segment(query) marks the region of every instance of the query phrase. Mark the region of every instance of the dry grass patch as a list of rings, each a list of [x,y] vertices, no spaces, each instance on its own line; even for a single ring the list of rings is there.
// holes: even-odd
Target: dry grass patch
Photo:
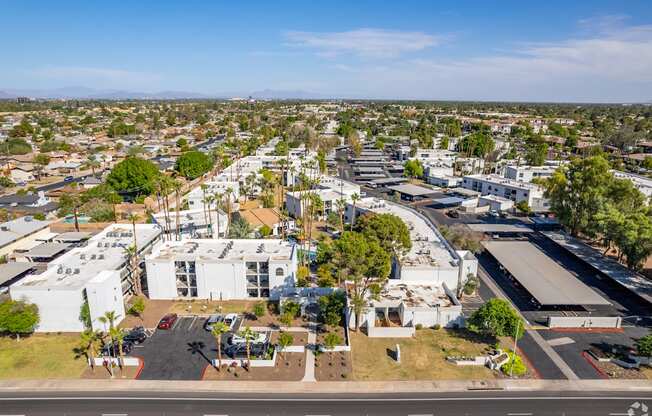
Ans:
[[[67,378],[78,378],[88,365],[84,357],[77,358],[73,350],[79,344],[79,334],[56,334],[46,335],[37,334],[17,341],[12,338],[6,337],[0,338],[0,379],[44,379]]]
[[[410,338],[370,338],[361,333],[350,332],[353,360],[353,378],[357,380],[423,380],[446,379],[490,379],[496,377],[495,373],[485,367],[467,367],[457,366],[446,361],[446,356],[472,356],[484,354],[490,346],[488,342],[466,331],[460,330],[439,330],[426,329],[417,331],[416,337]],[[390,355],[395,351],[396,344],[400,344],[401,354],[401,364],[397,363]]]

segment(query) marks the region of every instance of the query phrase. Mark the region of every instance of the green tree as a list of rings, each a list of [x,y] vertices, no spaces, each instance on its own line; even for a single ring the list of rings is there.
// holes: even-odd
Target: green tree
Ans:
[[[97,348],[100,343],[102,339],[102,335],[98,331],[94,331],[89,328],[80,334],[80,341],[77,350],[85,356],[93,372],[95,368],[95,362],[94,360],[97,355]]]
[[[411,249],[412,243],[409,231],[405,223],[397,216],[393,214],[380,214],[370,213],[360,217],[356,223],[356,231],[361,232],[366,238],[376,240],[383,249],[387,251],[395,257],[400,259],[403,256]]]
[[[319,313],[319,317],[320,321],[329,326],[334,327],[341,324],[344,314],[344,309],[346,305],[346,296],[344,292],[340,291],[335,291],[328,295],[321,296],[318,301],[320,306]]]
[[[176,142],[176,146],[180,148],[183,148],[188,145],[188,142],[186,138],[184,137],[180,137]]]
[[[228,234],[229,238],[240,239],[247,239],[252,237],[253,230],[248,222],[242,217],[239,217],[232,221],[228,229]]]
[[[496,337],[509,336],[519,338],[524,334],[524,324],[522,319],[506,300],[502,299],[494,298],[488,301],[472,314],[467,323],[469,329],[486,335],[490,335]]]
[[[264,224],[258,229],[259,233],[262,238],[265,238],[271,235],[272,234],[272,230],[268,225]]]
[[[495,147],[495,143],[489,134],[482,132],[477,132],[466,136],[460,140],[459,146],[461,151],[467,154],[467,156],[473,156],[483,158],[493,151]]]
[[[279,334],[278,343],[278,345],[281,351],[283,350],[292,344],[294,340],[292,335],[289,333],[284,331]]]
[[[156,180],[160,177],[161,173],[156,165],[150,161],[135,157],[129,157],[116,165],[107,177],[106,182],[112,189],[120,193],[129,194],[136,196],[149,195],[154,192]]]
[[[342,344],[342,339],[337,333],[331,332],[324,337],[324,346],[329,350],[333,350],[336,346]]]
[[[210,171],[213,167],[213,160],[205,153],[197,151],[190,151],[181,155],[177,160],[175,166],[175,170],[182,176],[191,180],[196,178]]]
[[[334,248],[333,267],[343,273],[351,282],[350,292],[351,296],[351,302],[355,315],[355,330],[359,328],[361,314],[366,307],[370,298],[377,298],[389,275],[390,269],[390,254],[382,248],[377,241],[368,239],[362,234],[354,232],[344,232],[340,238],[334,242]]]
[[[416,159],[412,159],[414,160],[409,160],[404,163],[404,175],[411,178],[421,178],[424,174],[424,169],[420,161]]]
[[[639,356],[648,357],[652,357],[652,334],[650,334],[636,340],[636,344],[637,352]]]
[[[0,304],[0,330],[16,336],[19,341],[20,335],[32,333],[38,324],[40,319],[37,305],[28,303],[20,300],[8,300]]]
[[[143,298],[141,297],[136,297],[132,303],[127,312],[131,315],[136,316],[142,319],[142,317],[146,307],[146,305]]]
[[[239,336],[245,340],[246,351],[247,363],[247,369],[249,369],[251,365],[251,361],[250,352],[251,341],[256,338],[256,333],[247,325],[244,329],[239,332]]]
[[[337,282],[335,280],[330,266],[326,264],[323,264],[318,267],[317,272],[317,283],[319,287],[331,287],[335,286]]]

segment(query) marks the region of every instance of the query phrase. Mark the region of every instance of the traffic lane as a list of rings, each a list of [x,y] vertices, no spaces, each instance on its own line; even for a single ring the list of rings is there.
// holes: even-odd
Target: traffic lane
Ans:
[[[69,181],[62,181],[36,187],[37,192],[38,191],[49,191],[51,190],[60,188],[65,186],[74,182],[78,183],[82,181],[88,177],[92,176],[92,174],[82,176],[76,177],[73,180]]]
[[[635,403],[650,405],[650,398],[638,396],[618,397],[547,397],[471,397],[456,398],[433,397],[417,399],[404,398],[390,399],[375,398],[365,399],[285,399],[281,398],[261,400],[256,398],[229,399],[217,398],[177,398],[163,397],[107,399],[102,397],[71,399],[32,398],[24,400],[2,400],[2,414],[45,415],[190,415],[316,415],[385,415],[389,416],[404,415],[490,415],[510,416],[563,415],[569,416],[626,415]]]

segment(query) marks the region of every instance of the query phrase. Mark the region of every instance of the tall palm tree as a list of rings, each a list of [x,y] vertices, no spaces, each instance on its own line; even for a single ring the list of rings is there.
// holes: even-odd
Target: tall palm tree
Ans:
[[[138,246],[137,243],[136,223],[140,218],[136,213],[130,212],[127,219],[132,223],[133,241],[133,256],[129,257],[132,263],[132,270],[134,285],[135,290],[138,295],[142,295],[139,272]]]
[[[214,233],[212,221],[212,208],[211,208],[215,200],[215,196],[210,194],[205,197],[206,201],[208,213],[208,224],[210,231],[211,235],[211,239],[213,237]]]
[[[222,357],[221,350],[221,345],[222,335],[229,332],[230,328],[223,322],[218,322],[214,324],[213,323],[211,333],[215,338],[217,343],[218,371],[220,370],[221,366],[221,361]]]
[[[86,330],[80,334],[80,340],[79,349],[87,358],[93,372],[95,368],[95,359],[97,348],[98,343],[100,342],[102,337],[100,331],[95,331],[88,329],[90,330]]]
[[[122,373],[124,370],[124,353],[123,349],[124,341],[124,337],[125,335],[121,329],[117,328],[112,328],[109,330],[112,341],[118,345],[119,365]]]
[[[232,210],[231,201],[231,194],[234,194],[234,190],[233,187],[229,186],[226,190],[226,195],[225,195],[227,199],[226,203],[227,215],[227,222],[226,227],[225,234],[228,234],[229,226],[230,226],[231,214],[231,208]]]
[[[109,328],[113,328],[116,320],[118,319],[119,315],[117,315],[115,311],[106,311],[104,315],[99,317],[98,320],[102,323],[106,325],[107,323],[109,324]]]
[[[344,199],[343,198],[339,198],[336,202],[336,204],[340,218],[340,230],[342,234],[344,231],[344,215],[346,207],[346,203]]]
[[[182,185],[180,181],[174,180],[172,184],[173,189],[175,193],[175,200],[176,222],[176,233],[177,241],[181,240],[180,233],[180,190],[182,189]]]
[[[218,238],[221,238],[220,225],[220,208],[222,207],[223,203],[223,198],[224,194],[219,192],[216,192],[214,196],[215,200],[216,222],[217,220],[217,234]]]
[[[208,189],[208,185],[204,184],[201,184],[200,187],[202,191],[203,195],[202,201],[203,205],[203,211],[204,215],[205,223],[208,223],[207,215],[206,210],[206,192]]]
[[[355,223],[356,211],[356,202],[360,200],[360,197],[358,193],[355,193],[351,195],[352,205],[352,209],[351,228],[350,228],[352,231]]]
[[[246,347],[247,365],[247,369],[251,368],[250,367],[251,362],[250,355],[250,351],[251,341],[256,338],[256,333],[248,326],[239,332],[239,336],[245,339]]]

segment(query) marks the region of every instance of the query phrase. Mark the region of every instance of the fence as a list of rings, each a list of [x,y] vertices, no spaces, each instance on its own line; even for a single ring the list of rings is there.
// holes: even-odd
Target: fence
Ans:
[[[277,352],[275,348],[272,358],[267,360],[261,359],[254,359],[250,360],[250,367],[274,367],[277,355]],[[242,367],[247,364],[247,359],[231,359],[227,358],[221,360],[222,365],[230,366],[235,364]],[[213,359],[210,363],[214,366],[218,365],[218,359]]]
[[[549,316],[548,319],[548,327],[553,328],[621,328],[622,317],[595,317],[591,316],[575,317]]]
[[[111,362],[115,365],[120,365],[120,359],[117,357],[94,357],[94,364],[97,366],[104,366],[106,361],[106,363]],[[135,357],[124,357],[122,360],[123,366],[140,366],[140,359]]]

